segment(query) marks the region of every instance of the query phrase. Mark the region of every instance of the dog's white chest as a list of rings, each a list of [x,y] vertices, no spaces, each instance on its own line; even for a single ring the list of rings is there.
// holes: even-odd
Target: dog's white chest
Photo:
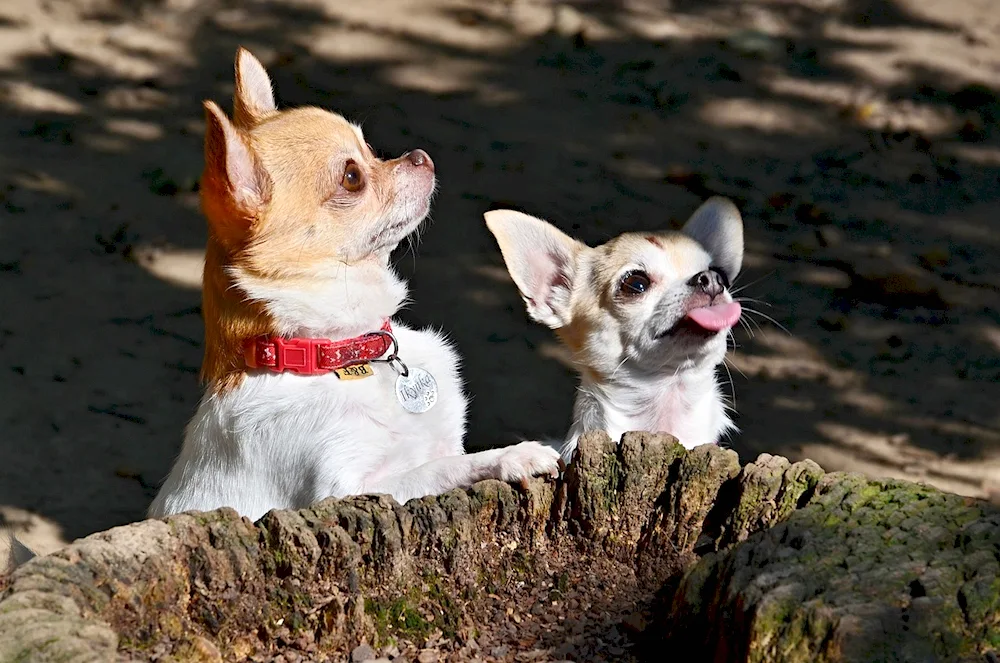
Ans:
[[[418,467],[436,458],[462,454],[466,402],[457,373],[457,355],[438,334],[401,327],[396,330],[400,356],[410,376],[433,376],[433,387],[425,383],[413,385],[401,400],[397,395],[401,366],[375,362],[370,365],[373,375],[359,379],[340,379],[335,373],[309,377],[287,374],[252,374],[230,393],[206,396],[188,429],[181,456],[151,510],[152,515],[229,505],[253,519],[271,508],[301,508],[324,498],[363,493],[373,481]],[[415,408],[411,400],[421,401]]]

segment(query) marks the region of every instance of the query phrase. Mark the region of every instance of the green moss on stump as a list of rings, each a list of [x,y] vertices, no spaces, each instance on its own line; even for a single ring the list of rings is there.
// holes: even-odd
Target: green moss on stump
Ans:
[[[685,650],[687,661],[981,661],[1000,641],[1000,516],[987,505],[905,482],[873,481],[855,475],[825,474],[812,462],[794,463],[766,454],[741,469],[733,452],[709,446],[685,452],[670,436],[629,433],[617,445],[600,433],[586,436],[564,482],[531,481],[527,491],[494,481],[401,505],[382,495],[328,501],[302,511],[275,511],[253,524],[228,509],[139,523],[88,537],[57,553],[30,562],[13,574],[0,599],[0,660],[125,660],[159,655],[178,660],[236,660],[273,657],[288,647],[314,656],[343,655],[361,642],[418,641],[440,631],[445,639],[464,640],[506,615],[486,612],[484,595],[515,603],[530,586],[553,600],[579,588],[573,583],[594,568],[618,581],[618,593],[607,596],[599,583],[588,591],[609,615],[642,611],[650,625],[632,653]]]
[[[827,474],[820,479],[807,502],[774,527],[753,534],[740,545],[708,555],[688,571],[659,614],[666,638],[695,643],[707,650],[706,660],[816,662],[843,661],[980,661],[995,650],[1000,634],[1000,516],[987,504],[906,482],[870,480],[855,474]]]

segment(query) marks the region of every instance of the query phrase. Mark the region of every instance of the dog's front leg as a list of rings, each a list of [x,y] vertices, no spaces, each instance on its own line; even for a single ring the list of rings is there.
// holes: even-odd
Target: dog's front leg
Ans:
[[[512,482],[543,475],[557,477],[559,473],[559,453],[550,447],[534,442],[523,442],[512,446],[475,453],[438,458],[407,471],[386,477],[364,486],[363,492],[369,494],[389,494],[402,504],[410,499],[443,493],[455,488],[467,487],[479,481],[492,478]]]

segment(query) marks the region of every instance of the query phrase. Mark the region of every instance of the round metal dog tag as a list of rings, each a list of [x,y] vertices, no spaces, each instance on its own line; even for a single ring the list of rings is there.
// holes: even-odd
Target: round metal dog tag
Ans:
[[[430,373],[418,367],[409,367],[407,373],[398,375],[395,385],[396,397],[403,408],[412,413],[420,414],[426,412],[436,404],[438,397],[438,390],[436,381]]]

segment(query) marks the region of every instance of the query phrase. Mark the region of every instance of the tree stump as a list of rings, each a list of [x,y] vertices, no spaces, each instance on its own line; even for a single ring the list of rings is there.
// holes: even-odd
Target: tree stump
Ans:
[[[375,654],[409,660],[662,660],[662,652],[675,652],[686,661],[989,661],[1000,644],[1000,515],[987,504],[914,484],[824,472],[815,464],[765,455],[741,468],[734,452],[712,446],[686,451],[669,436],[630,432],[617,444],[598,432],[582,439],[577,458],[561,481],[533,480],[525,490],[494,481],[401,505],[382,495],[329,500],[302,511],[271,511],[255,524],[227,509],[141,522],[87,537],[51,555],[31,560],[6,579],[0,607],[0,661],[269,660],[348,661]]]

